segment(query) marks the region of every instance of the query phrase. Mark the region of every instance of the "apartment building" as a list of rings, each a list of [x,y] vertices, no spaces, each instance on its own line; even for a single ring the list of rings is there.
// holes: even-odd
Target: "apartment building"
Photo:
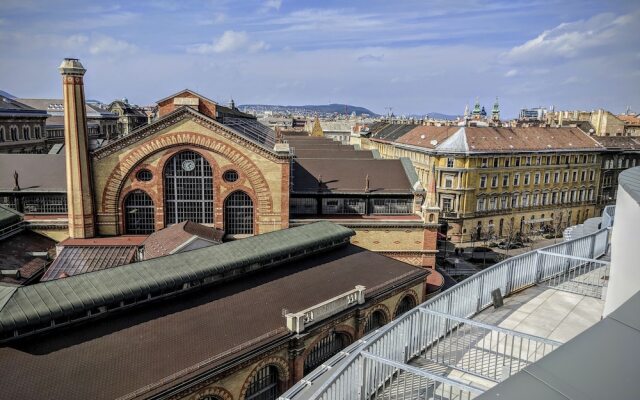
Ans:
[[[363,147],[377,149],[384,158],[409,157],[413,162],[421,182],[428,191],[427,202],[441,207],[441,222],[445,222],[446,235],[455,243],[481,239],[506,237],[517,234],[534,234],[544,232],[561,232],[564,227],[582,222],[595,214],[601,168],[600,155],[605,147],[578,128],[518,128],[403,126],[403,130],[388,125],[376,130],[371,130],[368,137],[362,140]]]

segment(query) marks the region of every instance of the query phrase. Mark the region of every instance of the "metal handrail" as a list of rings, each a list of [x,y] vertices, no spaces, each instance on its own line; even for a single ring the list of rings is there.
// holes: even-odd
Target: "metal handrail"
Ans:
[[[422,304],[362,339],[358,345],[353,347],[346,358],[343,353],[333,357],[339,357],[342,361],[338,364],[330,360],[325,363],[334,366],[324,370],[325,375],[329,370],[332,374],[309,396],[305,395],[304,399],[324,399],[365,398],[367,393],[371,393],[372,388],[364,388],[357,382],[348,382],[348,380],[363,379],[362,374],[364,359],[363,352],[378,355],[375,350],[380,349],[398,358],[404,358],[402,362],[408,361],[432,344],[423,341],[411,331],[422,309],[437,311],[458,318],[469,318],[477,314],[492,304],[491,292],[496,289],[500,289],[504,296],[534,285],[547,279],[550,271],[554,271],[558,266],[554,263],[542,263],[545,255],[540,252],[574,256],[589,259],[594,259],[606,254],[609,243],[609,231],[613,218],[604,220],[599,231],[586,236],[528,252],[502,261],[474,275],[428,300]],[[312,385],[312,381],[306,379],[296,384],[280,397],[281,400],[294,400],[306,388]],[[414,341],[412,350],[405,342],[410,339],[400,339],[401,344],[387,342],[394,337],[409,337]],[[613,206],[607,206],[602,214],[613,214]],[[311,372],[315,380],[321,377]],[[447,333],[455,327],[448,327]],[[397,344],[396,348],[391,344]]]

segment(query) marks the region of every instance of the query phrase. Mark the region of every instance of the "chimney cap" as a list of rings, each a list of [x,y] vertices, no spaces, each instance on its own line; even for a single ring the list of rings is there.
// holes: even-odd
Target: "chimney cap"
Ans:
[[[83,76],[86,70],[80,62],[79,59],[73,58],[65,58],[60,65],[58,69],[62,75],[78,75]]]

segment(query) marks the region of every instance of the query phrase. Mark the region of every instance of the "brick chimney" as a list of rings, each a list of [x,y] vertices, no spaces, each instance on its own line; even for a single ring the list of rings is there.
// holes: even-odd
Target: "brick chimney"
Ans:
[[[88,149],[88,135],[83,81],[83,77],[86,71],[78,59],[65,58],[59,67],[63,82],[64,106],[65,145],[69,234],[71,238],[90,238],[95,236],[95,230],[92,185],[91,168]]]

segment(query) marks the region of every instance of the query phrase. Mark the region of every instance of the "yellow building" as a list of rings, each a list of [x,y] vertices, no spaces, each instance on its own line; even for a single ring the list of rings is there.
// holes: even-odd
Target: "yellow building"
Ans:
[[[559,233],[567,226],[580,223],[595,214],[600,172],[600,154],[605,148],[578,128],[520,128],[440,127],[413,125],[380,125],[372,127],[368,138],[362,140],[362,147],[378,150],[384,158],[408,157],[412,160],[421,181],[428,192],[428,201],[437,204],[441,210],[441,220],[447,222],[447,236],[454,242],[511,237],[518,234]]]

